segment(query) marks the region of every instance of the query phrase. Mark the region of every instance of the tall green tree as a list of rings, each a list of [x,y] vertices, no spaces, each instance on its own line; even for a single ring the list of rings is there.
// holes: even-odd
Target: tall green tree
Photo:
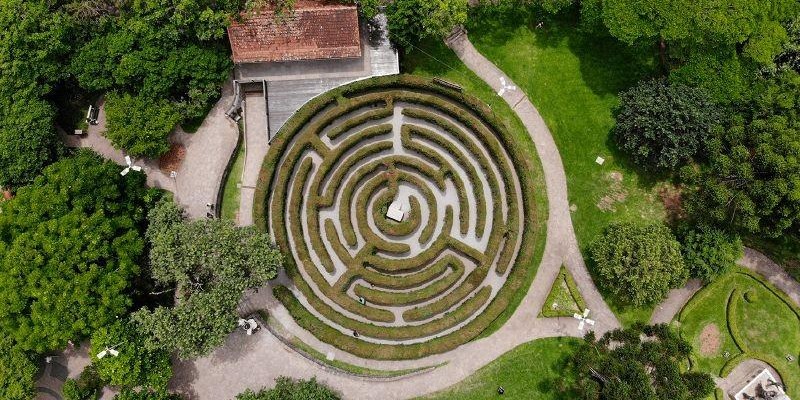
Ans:
[[[681,364],[690,356],[692,348],[690,344],[684,340],[668,326],[663,325],[645,326],[638,325],[628,329],[610,331],[597,340],[593,331],[586,335],[583,343],[567,365],[578,379],[568,382],[563,379],[558,386],[568,386],[584,400],[607,400],[630,399],[653,400],[691,400],[705,398],[713,393],[715,385],[710,374],[694,372],[682,372]]]
[[[165,99],[152,99],[140,96],[135,97],[128,94],[112,93],[108,95],[105,107],[108,120],[107,130],[104,134],[116,148],[123,149],[132,156],[141,157],[156,158],[168,151],[170,147],[167,139],[177,123],[182,119],[176,105]]]
[[[119,3],[112,14],[100,14],[83,22],[81,26],[94,31],[88,41],[77,50],[67,69],[74,74],[83,89],[90,91],[117,91],[124,95],[115,97],[118,106],[133,105],[137,116],[155,118],[151,123],[127,117],[122,113],[109,113],[110,134],[115,144],[133,153],[150,156],[157,156],[167,151],[166,135],[180,122],[203,117],[219,96],[223,82],[227,80],[232,67],[227,44],[224,40],[226,24],[232,14],[238,11],[239,2],[232,0],[217,1],[207,0],[170,0],[164,1],[147,0]],[[146,128],[143,136],[137,138],[129,133]]]
[[[762,82],[757,89],[758,97],[747,105],[747,109],[741,114],[734,115],[728,126],[709,142],[709,163],[701,168],[684,168],[683,179],[692,184],[692,190],[687,193],[687,208],[697,218],[725,227],[732,227],[745,233],[773,237],[777,237],[788,231],[797,232],[800,215],[800,130],[800,75],[792,71],[786,71],[776,79]]]
[[[340,398],[333,390],[319,383],[313,378],[309,380],[296,380],[286,377],[278,377],[276,380],[276,386],[270,389],[263,389],[257,392],[250,390],[236,396],[236,400],[339,400]]]
[[[718,107],[710,101],[704,91],[678,84],[669,84],[666,79],[655,79],[640,82],[637,86],[621,93],[613,134],[620,148],[631,156],[638,165],[646,169],[673,170],[690,160],[700,151],[710,134],[712,126],[720,122],[721,116]]]
[[[162,350],[152,350],[145,347],[145,339],[136,328],[134,324],[125,319],[97,329],[91,336],[91,345],[89,353],[92,357],[92,363],[96,368],[98,376],[109,385],[126,388],[145,388],[157,390],[165,390],[172,374],[170,354]],[[98,354],[106,348],[111,348],[119,351],[118,356],[97,358]]]
[[[430,38],[443,39],[457,26],[467,21],[468,4],[467,0],[397,0],[389,3],[386,9],[388,31],[391,37],[402,47],[411,47],[421,39]]]
[[[0,353],[0,398],[10,400],[25,400],[34,398],[35,394],[35,381],[38,368],[34,363],[30,353],[22,350],[8,337],[0,338],[0,346],[3,350]]]
[[[184,221],[181,207],[169,201],[162,201],[149,214],[150,223],[146,235],[151,245],[150,258],[150,271],[156,282],[166,287],[175,288],[176,305],[172,308],[160,307],[153,310],[142,309],[133,314],[133,319],[148,337],[148,347],[170,350],[178,350],[183,357],[191,357],[206,354],[222,343],[236,325],[236,307],[244,291],[249,288],[257,288],[274,278],[283,262],[283,257],[272,242],[269,236],[250,227],[237,229],[230,221],[216,220]]]
[[[146,212],[144,174],[134,173],[122,178],[116,164],[102,160],[94,153],[82,151],[74,156],[52,164],[29,186],[21,188],[14,199],[0,204],[0,325],[0,331],[18,343],[22,349],[40,352],[62,348],[70,341],[87,336],[97,328],[109,324],[125,312],[131,303],[128,293],[130,279],[139,272],[138,262],[144,247],[141,230]]]
[[[736,235],[714,227],[701,225],[681,228],[680,239],[682,245],[681,249],[685,263],[692,277],[700,279],[706,282],[710,282],[732,269],[736,262],[743,254],[743,247],[741,239]]]
[[[613,293],[624,303],[638,306],[656,303],[666,297],[669,290],[683,285],[689,276],[680,253],[680,245],[668,227],[662,224],[642,225],[628,222],[610,225],[603,234],[592,246],[590,250],[599,278],[601,286]]]
[[[20,186],[31,182],[58,154],[58,139],[53,125],[54,111],[43,99],[57,81],[66,77],[62,62],[69,50],[71,20],[68,16],[58,10],[52,2],[40,0],[9,0],[0,2],[0,186]]]
[[[604,26],[615,37],[628,44],[647,45],[655,44],[659,51],[661,63],[665,69],[677,68],[678,73],[674,78],[684,83],[702,86],[710,90],[717,100],[737,100],[745,94],[739,81],[752,79],[756,70],[763,66],[772,66],[774,58],[781,52],[788,36],[782,22],[797,14],[799,5],[795,0],[768,0],[754,2],[750,0],[735,0],[724,2],[709,0],[678,0],[674,1],[638,0],[583,0],[582,5],[582,17],[588,26]],[[738,84],[732,85],[724,79],[712,79],[724,75]]]

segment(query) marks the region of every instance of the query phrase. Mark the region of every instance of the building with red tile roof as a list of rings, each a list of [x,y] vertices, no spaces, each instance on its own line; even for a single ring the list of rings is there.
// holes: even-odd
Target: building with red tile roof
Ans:
[[[233,61],[238,64],[243,63],[278,62],[312,60],[357,58],[362,56],[361,36],[359,30],[359,18],[356,6],[328,0],[297,0],[292,8],[283,15],[276,15],[274,9],[266,8],[254,13],[242,13],[242,20],[233,22],[228,29]]]

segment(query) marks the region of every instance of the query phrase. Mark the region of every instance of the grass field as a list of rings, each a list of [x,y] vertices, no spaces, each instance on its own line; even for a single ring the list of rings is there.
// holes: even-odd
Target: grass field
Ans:
[[[547,204],[545,187],[540,163],[534,146],[521,122],[511,108],[484,82],[464,65],[451,50],[440,41],[428,40],[418,45],[403,57],[401,64],[403,68],[402,72],[427,77],[438,77],[461,85],[466,92],[487,103],[495,114],[508,128],[509,133],[523,146],[519,149],[526,158],[533,160],[533,168],[535,172],[534,185],[541,188],[531,195],[538,206],[537,226],[527,227],[536,231],[537,240],[532,259],[525,261],[536,264],[529,268],[524,287],[529,287],[536,273],[544,248],[547,214]],[[485,337],[497,330],[511,315],[527,293],[527,289],[517,291],[509,307],[483,333],[480,337]]]
[[[790,397],[797,398],[800,394],[800,341],[800,311],[785,296],[759,277],[740,268],[720,278],[697,293],[684,308],[679,316],[681,334],[693,344],[692,367],[718,376],[725,375],[740,361],[747,358],[756,358],[768,362],[777,370],[783,379]],[[786,355],[792,355],[795,360],[790,362],[785,359]]]
[[[614,124],[613,109],[618,103],[617,94],[654,73],[653,55],[649,49],[635,51],[613,39],[584,37],[570,18],[544,22],[543,29],[534,28],[540,19],[520,9],[515,9],[512,14],[503,15],[476,11],[468,27],[469,37],[479,51],[502,69],[528,96],[538,109],[553,134],[566,170],[570,204],[576,208],[572,216],[578,240],[585,254],[587,246],[599,236],[607,225],[616,221],[661,221],[666,215],[657,192],[655,177],[644,176],[622,156],[611,141],[610,132]],[[649,318],[651,308],[634,309],[619,307],[611,302],[624,324]],[[606,160],[602,166],[594,162],[598,155]]]
[[[235,156],[235,160],[227,177],[223,190],[221,209],[221,218],[228,220],[235,220],[240,206],[240,189],[239,185],[244,164],[244,153],[243,146],[240,145]]]
[[[433,394],[423,398],[431,400],[474,400],[491,398],[552,400],[572,398],[577,398],[567,393],[559,393],[553,386],[552,381],[563,374],[566,359],[577,347],[580,341],[574,338],[547,338],[530,342],[519,346],[479,370],[468,378],[444,391]],[[497,394],[498,386],[505,388],[505,393],[502,397]]]

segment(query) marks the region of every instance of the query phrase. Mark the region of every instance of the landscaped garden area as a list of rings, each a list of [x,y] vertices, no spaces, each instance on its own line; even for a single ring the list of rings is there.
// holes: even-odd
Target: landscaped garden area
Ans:
[[[522,227],[537,226],[541,207],[528,194],[537,189],[533,182],[536,161],[510,148],[505,126],[475,99],[430,80],[403,76],[375,79],[345,86],[311,102],[290,120],[267,154],[256,206],[257,221],[274,233],[279,246],[290,249],[296,263],[287,270],[299,292],[295,294],[280,286],[274,290],[300,324],[321,339],[362,357],[395,359],[414,358],[451,349],[481,334],[526,287],[532,264],[515,260],[531,260],[538,233]],[[392,201],[404,202],[408,219],[398,223],[387,218],[383,212]]]
[[[721,277],[698,292],[685,306],[676,319],[681,335],[692,343],[694,350],[691,357],[691,369],[710,373],[722,377],[726,376],[743,360],[753,358],[765,361],[778,371],[790,397],[797,398],[800,394],[800,310],[784,294],[757,275],[742,269],[738,269]]]
[[[559,400],[570,394],[557,391],[554,382],[564,375],[565,367],[569,357],[577,350],[580,340],[572,338],[548,338],[533,341],[519,346],[487,365],[465,380],[444,391],[423,398],[433,400],[476,400],[496,397],[499,386],[504,388],[503,398],[525,400],[534,398],[544,400]]]

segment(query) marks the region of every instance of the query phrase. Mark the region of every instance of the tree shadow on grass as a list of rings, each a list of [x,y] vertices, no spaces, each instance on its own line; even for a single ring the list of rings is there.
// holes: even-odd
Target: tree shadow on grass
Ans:
[[[553,49],[566,46],[579,60],[582,79],[596,95],[616,95],[642,79],[657,73],[655,62],[657,54],[654,47],[629,46],[603,32],[597,33],[588,33],[581,30],[579,24],[579,12],[575,9],[569,9],[555,15],[536,10],[535,6],[509,8],[497,7],[477,7],[471,11],[468,26],[473,41],[482,43],[484,48],[501,48],[510,41],[519,39],[520,35],[530,36],[536,47]]]

